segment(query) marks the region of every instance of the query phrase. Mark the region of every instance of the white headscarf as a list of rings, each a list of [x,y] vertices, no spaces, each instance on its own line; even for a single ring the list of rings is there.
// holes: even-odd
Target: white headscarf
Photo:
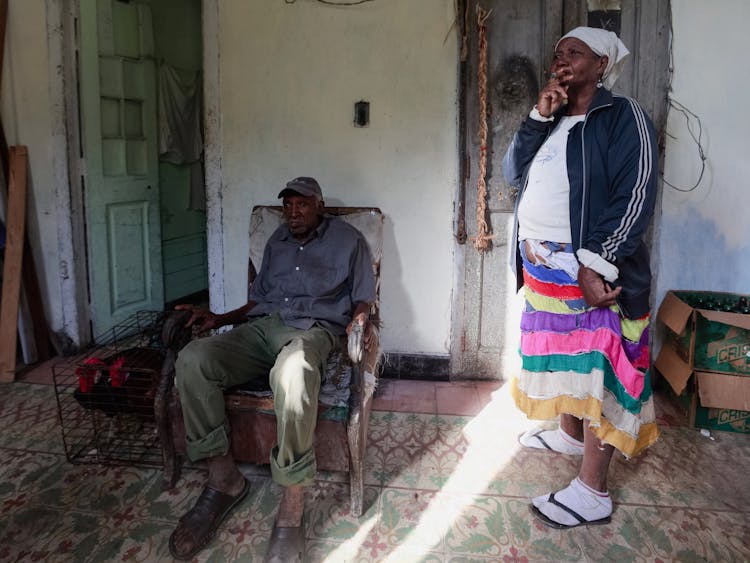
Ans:
[[[608,57],[608,64],[602,76],[602,80],[606,89],[611,89],[614,84],[621,73],[625,58],[629,55],[629,51],[615,33],[604,29],[587,27],[577,27],[572,30],[562,37],[557,43],[555,47],[564,39],[573,37],[583,41],[596,55]]]

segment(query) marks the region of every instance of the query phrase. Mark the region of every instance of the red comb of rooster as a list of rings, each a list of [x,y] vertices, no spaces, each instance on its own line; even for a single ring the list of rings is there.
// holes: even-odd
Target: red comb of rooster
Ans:
[[[121,387],[127,379],[127,373],[122,369],[125,363],[125,358],[122,356],[118,356],[111,365],[109,370],[110,380],[113,387]]]
[[[90,357],[83,361],[84,366],[79,366],[75,371],[75,373],[78,377],[79,387],[83,393],[87,393],[92,390],[97,370],[105,366],[105,362],[99,358],[94,357]]]
[[[74,372],[78,375],[89,374],[93,375],[96,371],[106,365],[104,361],[99,358],[95,357],[90,357],[83,361],[83,366],[79,366]]]

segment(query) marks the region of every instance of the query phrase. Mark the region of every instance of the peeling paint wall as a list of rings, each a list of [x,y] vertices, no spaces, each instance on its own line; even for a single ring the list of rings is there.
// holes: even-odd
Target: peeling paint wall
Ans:
[[[220,145],[222,184],[220,190],[221,217],[213,216],[222,235],[225,309],[245,304],[249,215],[253,204],[277,204],[277,193],[286,181],[301,174],[319,179],[328,205],[379,206],[386,215],[384,257],[382,265],[382,341],[385,351],[448,354],[453,276],[453,205],[457,175],[457,42],[453,26],[453,0],[377,0],[356,6],[334,7],[313,1],[281,2],[248,2],[244,0],[225,0],[218,5],[218,24],[221,130]],[[353,127],[355,101],[370,101],[370,126],[362,128]],[[206,59],[207,78],[212,72]]]
[[[218,61],[206,76],[214,78],[220,116],[207,116],[220,121],[213,149],[224,177],[214,192],[216,213],[210,214],[222,239],[208,242],[219,259],[212,259],[212,287],[221,287],[220,300],[212,288],[212,300],[230,308],[244,302],[249,211],[253,205],[275,203],[278,186],[296,174],[318,175],[330,204],[380,205],[387,217],[383,270],[384,342],[385,350],[437,354],[449,352],[453,254],[452,221],[456,179],[456,85],[457,53],[451,0],[377,0],[352,8],[330,7],[311,1],[261,3],[238,0],[224,0],[215,6],[217,52],[207,48],[206,56]],[[747,114],[741,102],[750,80],[744,55],[745,22],[750,20],[750,4],[742,0],[724,0],[720,7],[697,0],[672,1],[674,40],[673,97],[701,118],[707,165],[702,183],[688,194],[665,187],[655,235],[656,306],[670,287],[747,292],[750,287],[750,229],[747,200],[750,159],[745,155]],[[60,104],[61,80],[56,67],[62,40],[48,29],[49,6],[59,7],[60,0],[10,0],[0,109],[9,142],[27,144],[30,156],[29,228],[49,323],[54,331],[64,328],[75,308],[70,303],[58,245],[67,229],[58,221],[67,183]],[[688,188],[698,179],[700,161],[682,114],[670,111],[664,175],[673,184]],[[360,129],[352,126],[354,102],[363,98],[371,101],[371,125]]]
[[[57,188],[67,182],[64,152],[60,161],[60,149],[64,149],[64,131],[61,139],[58,117],[62,117],[62,97],[51,100],[51,91],[63,83],[60,77],[61,68],[50,64],[49,45],[61,40],[58,29],[48,36],[47,2],[43,0],[9,0],[2,78],[2,87],[0,108],[4,130],[9,145],[27,145],[29,153],[27,212],[27,231],[31,244],[48,324],[57,331],[65,325],[62,303],[64,290],[62,281],[68,270],[68,262],[58,254],[58,215]]]
[[[750,19],[750,4],[744,0],[725,0],[720,3],[707,3],[700,0],[672,0],[674,71],[671,96],[699,117],[702,128],[701,142],[707,159],[702,182],[692,191],[684,193],[664,185],[661,215],[657,234],[656,297],[657,307],[668,289],[692,289],[749,293],[750,289],[750,161],[747,154],[749,118],[743,101],[750,84],[746,52],[747,23]],[[682,189],[690,189],[699,178],[701,167],[697,146],[688,129],[685,115],[671,107],[668,118],[664,174],[665,180]],[[692,116],[689,124],[697,137],[699,122]]]

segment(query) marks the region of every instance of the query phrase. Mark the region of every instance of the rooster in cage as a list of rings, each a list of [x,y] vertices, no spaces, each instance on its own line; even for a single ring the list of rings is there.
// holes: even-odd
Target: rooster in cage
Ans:
[[[131,414],[143,419],[154,419],[153,404],[163,359],[163,354],[156,349],[135,347],[103,358],[93,357],[88,358],[75,371],[78,381],[78,385],[73,394],[76,400],[86,409],[100,410],[110,418],[118,415]]]

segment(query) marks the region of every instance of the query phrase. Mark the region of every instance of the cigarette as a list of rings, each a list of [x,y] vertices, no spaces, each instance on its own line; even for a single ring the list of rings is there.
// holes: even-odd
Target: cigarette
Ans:
[[[557,78],[557,73],[555,72],[551,72],[550,74],[550,78],[553,79]]]

